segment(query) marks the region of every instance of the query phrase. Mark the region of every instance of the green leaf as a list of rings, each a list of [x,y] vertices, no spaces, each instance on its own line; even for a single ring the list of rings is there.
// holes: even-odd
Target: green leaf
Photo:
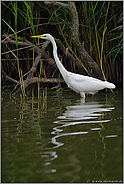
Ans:
[[[9,24],[3,19],[2,19],[5,24],[11,29],[14,34],[15,34],[15,32]]]

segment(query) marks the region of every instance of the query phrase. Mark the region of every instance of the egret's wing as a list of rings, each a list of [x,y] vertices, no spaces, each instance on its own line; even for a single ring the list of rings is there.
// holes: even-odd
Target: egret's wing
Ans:
[[[69,87],[75,91],[78,92],[82,92],[80,91],[85,92],[95,93],[99,90],[103,89],[105,87],[103,81],[101,81],[97,79],[90,77],[77,74],[74,74],[70,76],[69,79]]]
[[[86,85],[86,79],[81,76],[82,75],[72,74],[74,75],[70,75],[69,80],[68,87],[69,87],[75,91],[79,93],[79,92],[83,90]]]

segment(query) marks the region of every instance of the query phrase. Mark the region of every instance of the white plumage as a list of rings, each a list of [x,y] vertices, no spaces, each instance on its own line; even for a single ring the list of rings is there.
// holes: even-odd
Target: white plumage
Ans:
[[[114,89],[115,87],[116,86],[112,83],[105,81],[100,80],[92,77],[82,75],[73,73],[66,70],[59,59],[57,53],[57,46],[55,41],[53,37],[49,34],[42,34],[44,35],[32,36],[32,38],[38,38],[50,40],[53,46],[53,55],[56,63],[60,71],[60,72],[64,79],[68,87],[75,91],[75,92],[80,93],[81,97],[83,97],[85,100],[85,94],[94,94],[101,90],[105,88]]]

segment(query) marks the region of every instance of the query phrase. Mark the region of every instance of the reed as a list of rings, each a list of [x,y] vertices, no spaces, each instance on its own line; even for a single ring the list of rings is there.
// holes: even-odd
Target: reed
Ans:
[[[119,54],[120,56],[121,54],[120,50],[123,48],[117,46],[117,42],[120,43],[122,43],[121,41],[122,39],[117,36],[118,34],[117,30],[114,27],[114,31],[112,27],[116,24],[120,23],[122,27],[122,19],[120,19],[120,22],[116,20],[120,17],[120,13],[115,12],[114,6],[122,11],[120,2],[115,2],[117,3],[111,2],[107,2],[103,1],[105,2],[85,2],[84,4],[80,3],[82,4],[82,8],[85,13],[83,19],[80,15],[80,22],[85,25],[82,28],[83,35],[83,39],[85,43],[85,47],[89,49],[86,50],[89,50],[91,56],[97,61],[100,66],[103,73],[103,74],[107,75],[109,80],[114,81],[116,77],[117,76],[113,74],[114,72],[114,68],[116,71],[116,66],[114,66],[114,62]],[[114,52],[115,47],[117,48],[116,53],[112,52],[113,50]],[[87,34],[89,37],[89,43],[87,40]],[[109,41],[111,36],[112,37],[111,41]],[[117,37],[117,41],[116,43],[115,40]],[[112,34],[112,30],[113,30],[114,34]],[[113,53],[113,57],[111,54]],[[107,69],[110,68],[111,70]],[[86,33],[89,32],[89,34]],[[120,42],[119,42],[119,38],[120,40]],[[109,71],[109,76],[108,74]]]
[[[70,26],[71,28],[71,18],[68,10],[60,7],[47,6],[41,1],[20,1],[22,2],[14,1],[1,1],[1,7],[2,29],[1,31],[2,35],[6,33],[15,35],[16,45],[2,44],[2,52],[11,51],[8,55],[2,56],[2,59],[6,59],[8,57],[9,60],[2,61],[2,66],[5,71],[11,76],[22,81],[21,77],[21,69],[22,73],[26,73],[32,65],[33,61],[32,62],[28,59],[36,57],[34,52],[28,50],[28,48],[21,50],[18,44],[19,36],[23,37],[29,40],[29,36],[32,35],[45,33],[49,33],[56,37],[60,38],[63,43],[65,47],[73,51],[74,55],[78,58],[78,55],[72,44]],[[84,45],[86,49],[94,60],[99,64],[104,75],[111,81],[121,81],[121,79],[117,78],[117,73],[121,72],[120,76],[122,76],[122,70],[117,70],[120,69],[122,65],[123,47],[123,9],[122,2],[106,1],[80,1],[75,3],[79,18],[79,35],[82,42],[84,41]],[[38,76],[41,77],[41,65],[39,65],[38,70]],[[17,63],[9,59],[17,58]],[[24,58],[24,60],[20,62],[19,58]],[[35,45],[38,40],[34,40]],[[17,49],[16,50],[16,54],[13,50]],[[44,65],[42,62],[42,67]]]
[[[17,16],[18,18],[17,9],[17,2],[14,2],[14,4],[11,2],[12,5],[15,13],[15,17],[14,15],[15,19],[15,36],[16,42],[17,56],[17,64],[18,68],[19,78],[21,79],[20,69],[19,65],[18,54],[18,43],[17,30],[18,32],[17,27]],[[21,82],[21,81],[20,80],[20,82]]]
[[[40,80],[41,76],[42,68],[43,63],[41,59],[40,60],[40,71],[39,76],[38,89],[38,100],[40,97]]]
[[[23,77],[22,70],[20,70],[20,78],[21,88],[23,96],[24,98],[26,96],[24,84]]]

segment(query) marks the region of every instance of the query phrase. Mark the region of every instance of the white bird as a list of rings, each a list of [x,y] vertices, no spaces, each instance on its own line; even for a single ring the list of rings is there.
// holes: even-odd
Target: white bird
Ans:
[[[60,72],[64,79],[68,87],[75,91],[75,92],[80,93],[81,97],[83,97],[85,100],[85,94],[94,94],[101,90],[105,88],[114,89],[115,87],[116,86],[112,83],[105,81],[100,80],[92,77],[86,76],[79,74],[77,74],[67,71],[63,65],[62,64],[58,57],[57,52],[57,46],[55,41],[53,37],[49,34],[42,34],[44,35],[30,36],[33,38],[38,38],[45,39],[51,41],[51,42],[53,46],[53,55],[56,63],[60,71]]]

